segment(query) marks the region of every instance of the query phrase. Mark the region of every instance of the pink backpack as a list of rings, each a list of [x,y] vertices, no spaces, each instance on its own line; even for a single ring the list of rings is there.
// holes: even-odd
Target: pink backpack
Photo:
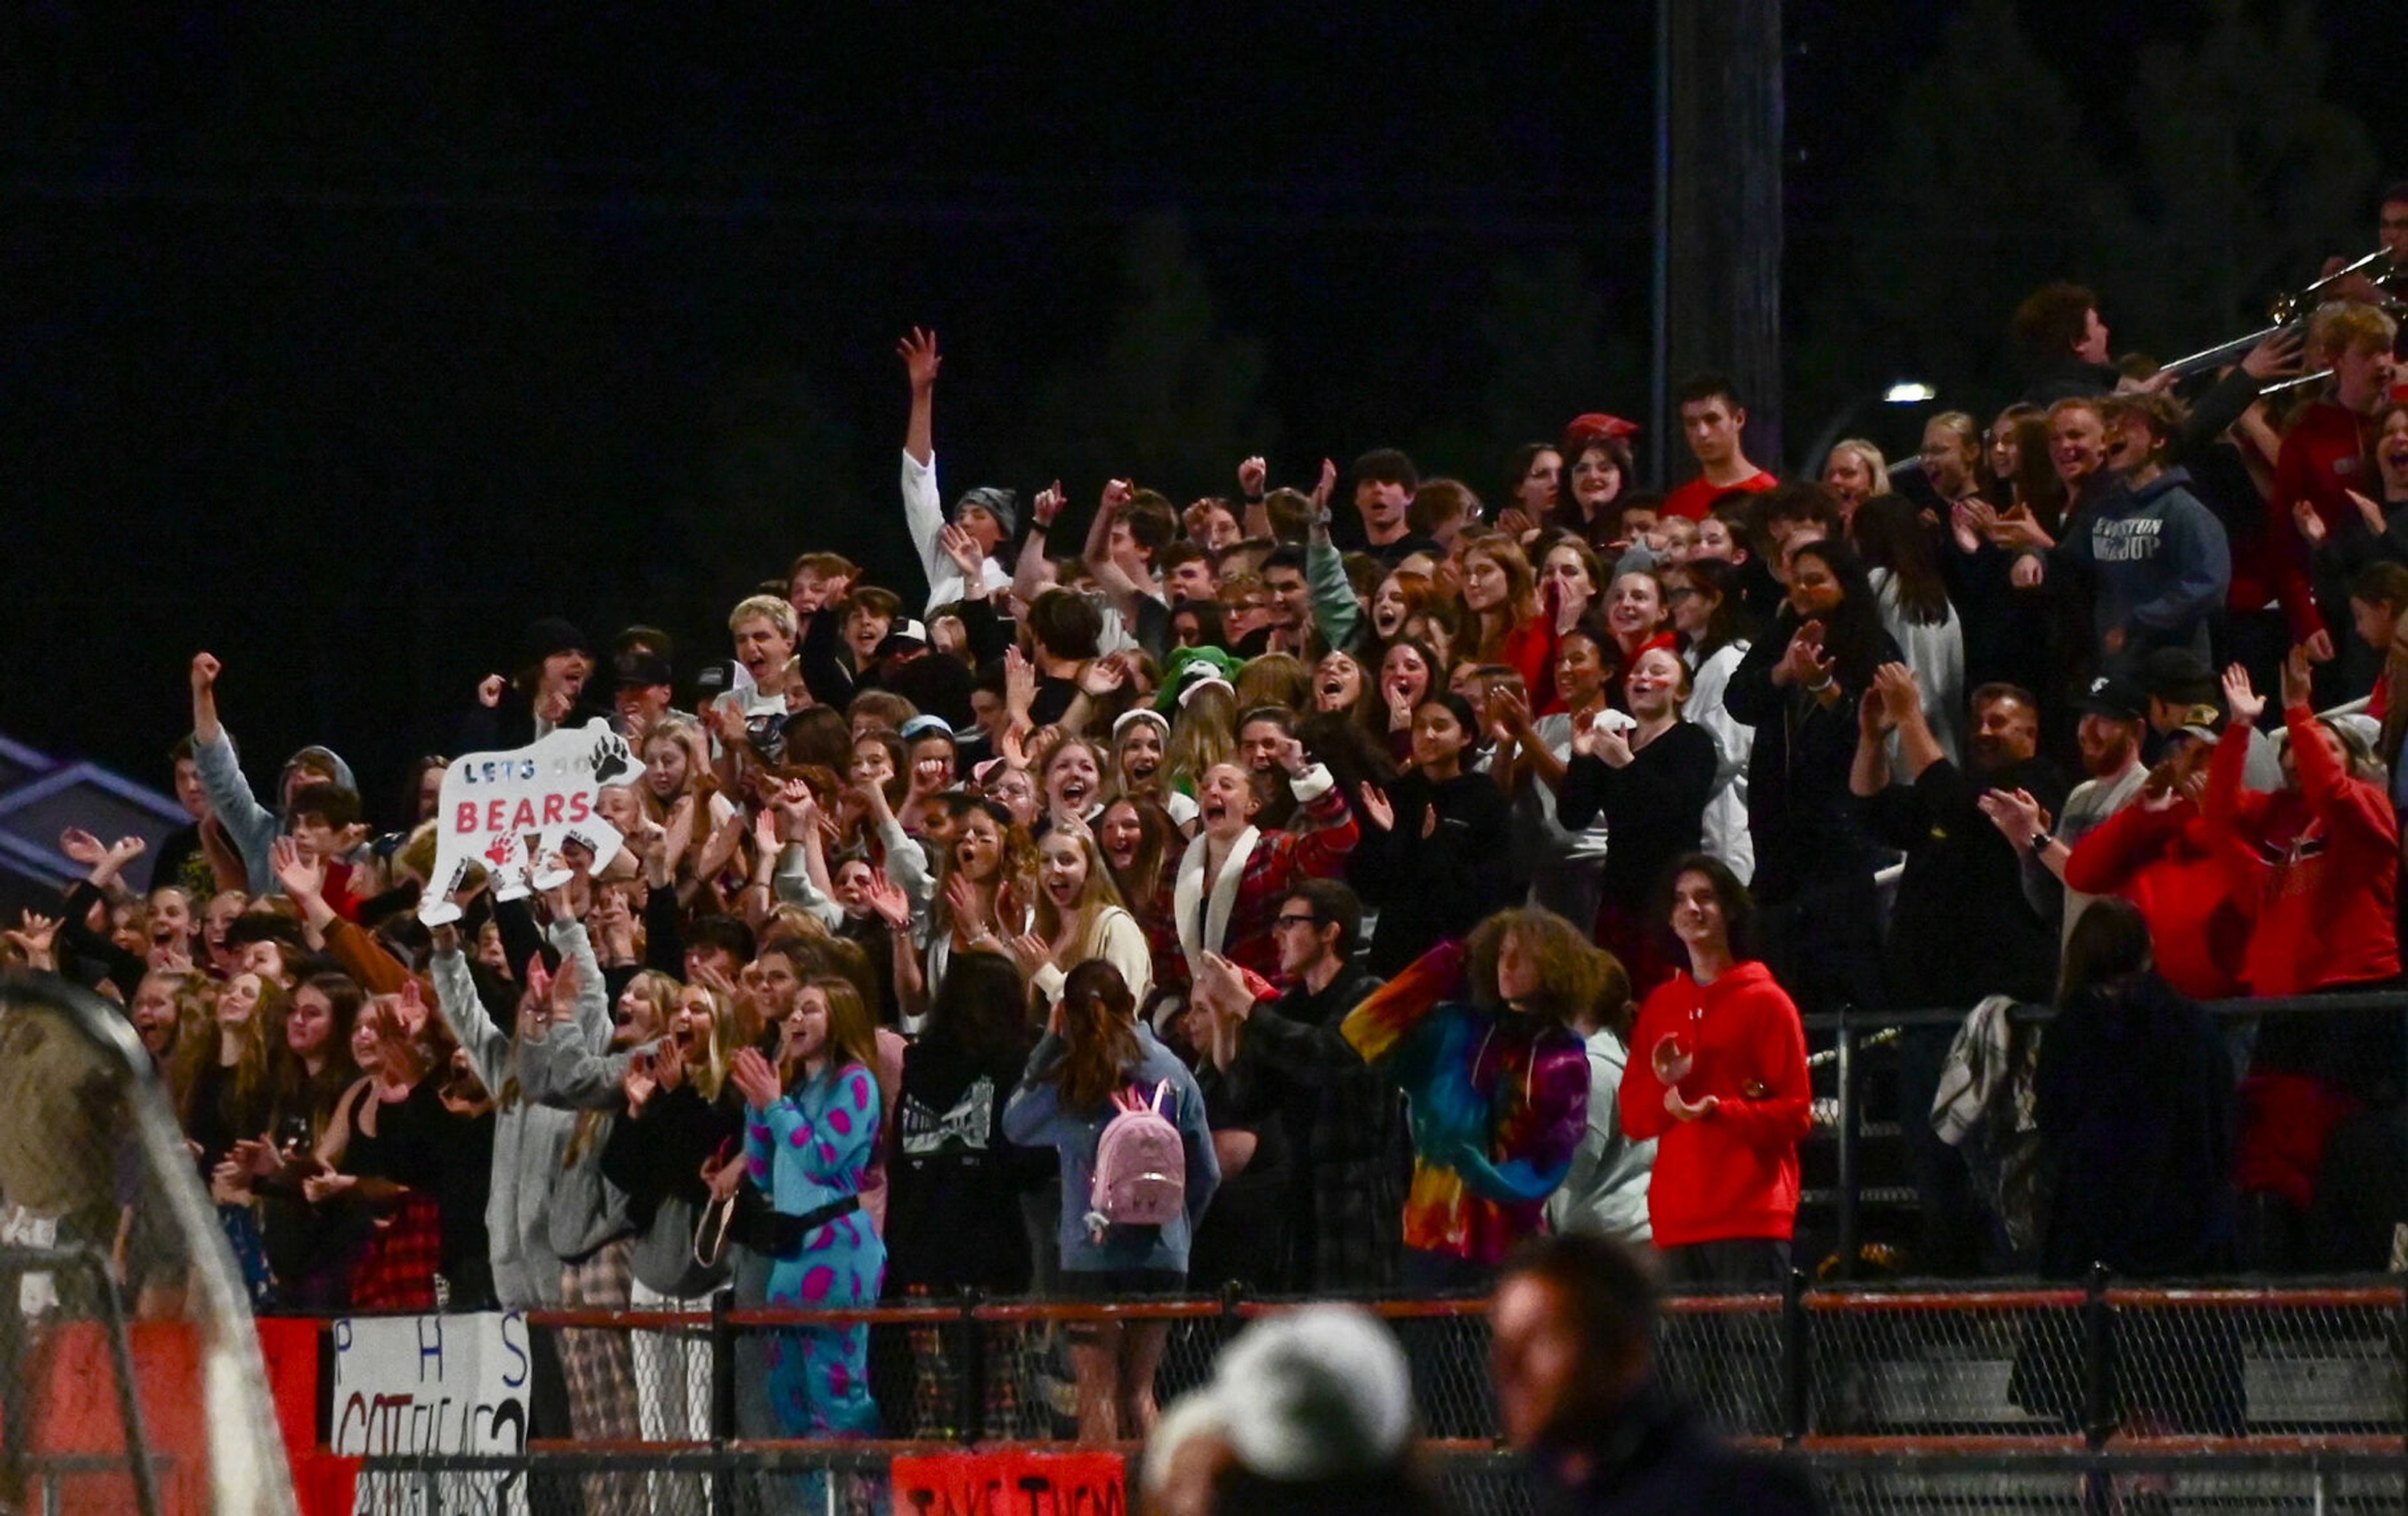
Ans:
[[[1113,1093],[1116,1111],[1100,1134],[1093,1171],[1089,1209],[1084,1218],[1093,1237],[1100,1242],[1108,1225],[1164,1225],[1183,1213],[1186,1161],[1184,1145],[1178,1128],[1164,1111],[1171,1088],[1165,1080],[1155,1086],[1150,1098],[1139,1088]]]

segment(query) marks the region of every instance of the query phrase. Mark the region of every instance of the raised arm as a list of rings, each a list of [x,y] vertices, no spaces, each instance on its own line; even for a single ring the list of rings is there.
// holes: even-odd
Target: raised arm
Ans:
[[[565,885],[545,894],[553,915],[546,934],[562,960],[562,975],[576,975],[573,1018],[590,1047],[608,1047],[614,1027],[605,981],[584,924],[570,914],[570,888]]]
[[[2201,803],[2202,814],[2212,830],[2229,834],[2239,827],[2248,807],[2242,791],[2250,735],[2265,708],[2266,700],[2255,691],[2245,669],[2237,662],[2229,667],[2222,682],[2229,719],[2211,760],[2208,778]]]
[[[1283,740],[1283,750],[1293,793],[1300,807],[1294,825],[1291,866],[1299,876],[1339,877],[1360,839],[1360,830],[1343,794],[1325,765],[1306,762],[1300,743],[1291,737]]]
[[[1052,1146],[1058,1134],[1075,1129],[1083,1131],[1086,1123],[1067,1119],[1060,1109],[1057,1088],[1045,1077],[1067,1055],[1067,1045],[1057,1032],[1050,1030],[1032,1049],[1021,1080],[1006,1105],[1002,1124],[1007,1140],[1023,1147]]]
[[[1134,625],[1136,599],[1142,591],[1113,558],[1110,547],[1111,526],[1133,496],[1133,486],[1127,479],[1114,479],[1107,482],[1082,549],[1082,562],[1121,610],[1125,619]]]
[[[906,522],[932,590],[939,582],[943,565],[937,540],[944,522],[933,455],[933,391],[941,364],[935,333],[917,327],[898,342],[897,350],[906,366],[911,390],[901,472],[901,488]]]
[[[1029,527],[1017,557],[1011,588],[1013,595],[1025,605],[1043,590],[1056,583],[1056,576],[1048,554],[1052,527],[1065,499],[1058,480],[1037,495],[1031,504]]]
[[[467,1053],[488,1090],[500,1091],[514,1070],[511,1033],[495,1024],[483,1005],[461,946],[456,925],[435,928],[435,950],[430,968],[436,992],[435,1008],[445,1025]],[[411,986],[403,987],[405,998],[415,992]]]
[[[220,719],[214,687],[222,667],[214,656],[205,652],[194,655],[190,671],[196,769],[210,807],[245,864],[254,892],[267,884],[266,845],[278,829],[275,815],[260,802],[243,775],[232,743]]]
[[[1335,463],[1326,457],[1312,496],[1307,544],[1307,574],[1315,623],[1330,648],[1351,649],[1363,622],[1363,608],[1346,573],[1343,556],[1331,536],[1330,497],[1336,479]]]
[[[1447,940],[1435,946],[1374,992],[1347,1015],[1340,1026],[1341,1034],[1366,1061],[1378,1065],[1394,1052],[1398,1045],[1455,988],[1463,975],[1466,951],[1460,941]]]

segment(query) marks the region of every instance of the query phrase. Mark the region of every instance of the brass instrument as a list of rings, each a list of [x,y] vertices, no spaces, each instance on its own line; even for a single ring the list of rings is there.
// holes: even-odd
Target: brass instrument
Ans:
[[[2323,292],[2351,276],[2364,277],[2386,293],[2381,305],[2397,319],[2408,315],[2408,302],[2390,293],[2396,287],[2408,287],[2408,270],[2395,265],[2387,249],[2378,248],[2301,288],[2277,296],[2269,307],[2270,325],[2243,336],[2174,360],[2162,368],[2181,378],[2217,368],[2239,359],[2260,342],[2312,317],[2322,301]]]
[[[2387,293],[2391,282],[2401,278],[2401,271],[2393,266],[2388,249],[2380,248],[2317,280],[2299,291],[2279,296],[2270,307],[2270,319],[2281,325],[2311,315],[2319,303],[2320,292],[2354,275],[2365,274],[2369,281]],[[2383,303],[2387,309],[2401,306],[2401,301],[2387,297]],[[2380,272],[2367,273],[2370,268],[2379,264],[2383,267]]]

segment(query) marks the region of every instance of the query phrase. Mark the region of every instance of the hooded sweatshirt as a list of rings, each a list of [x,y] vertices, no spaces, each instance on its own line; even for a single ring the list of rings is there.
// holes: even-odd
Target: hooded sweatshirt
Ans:
[[[229,732],[222,727],[215,742],[195,744],[194,756],[199,776],[213,812],[239,853],[247,872],[249,892],[254,896],[274,893],[279,889],[269,863],[269,846],[286,829],[291,817],[260,803],[245,778]],[[308,759],[333,769],[337,784],[357,791],[357,782],[349,765],[330,749],[313,744],[295,751],[280,768],[274,792],[280,806],[294,770]],[[330,868],[329,891],[340,888]]]
[[[2135,801],[2082,836],[2066,859],[2064,879],[2068,889],[2094,895],[2118,895],[2138,906],[2148,925],[2158,974],[2179,992],[2204,1001],[2241,994],[2240,964],[2248,936],[2248,917],[2233,893],[2227,864],[2215,849],[2208,823],[2189,800],[2180,799],[2161,812]]]
[[[562,1257],[553,1244],[554,1191],[560,1186],[567,1146],[578,1123],[579,1112],[538,1105],[519,1091],[496,1109],[487,1220],[496,1297],[505,1309],[562,1304]],[[481,1003],[464,952],[437,952],[432,964],[438,1012],[471,1060],[479,1077],[497,1098],[516,1080],[518,1050],[512,1028],[497,1023]],[[607,1046],[612,1030],[609,1001],[585,930],[576,922],[556,922],[549,929],[552,945],[580,971],[574,1019],[586,1047]],[[598,1133],[580,1163],[597,1172],[606,1134]],[[599,1180],[582,1188],[579,1217],[588,1219]]]
[[[1649,994],[1639,1015],[1618,1102],[1623,1131],[1630,1138],[1658,1142],[1648,1199],[1655,1243],[1659,1249],[1727,1239],[1791,1237],[1800,1191],[1799,1144],[1812,1130],[1811,1094],[1802,1026],[1796,1007],[1762,962],[1750,960],[1701,986],[1684,970]],[[1665,1108],[1665,1087],[1654,1072],[1653,1050],[1669,1036],[1691,1055],[1694,1063],[1679,1086],[1687,1103],[1715,1097],[1715,1108],[1694,1120],[1678,1120]]]
[[[2119,628],[2126,635],[2119,659],[2133,664],[2149,650],[2163,646],[2187,647],[2207,654],[2207,618],[2223,606],[2230,581],[2229,549],[2222,526],[2190,491],[2186,470],[2169,469],[2144,485],[2105,490],[2069,536],[2063,550],[2093,578],[2095,628],[2101,638]]]
[[[2381,785],[2351,775],[2325,746],[2311,710],[2301,704],[2285,712],[2299,787],[2268,794],[2242,788],[2243,744],[2221,743],[2211,767],[2203,811],[2236,871],[2235,893],[2255,914],[2243,973],[2251,995],[2274,998],[2394,977],[2401,971],[2395,904],[2400,842],[2398,820]]]

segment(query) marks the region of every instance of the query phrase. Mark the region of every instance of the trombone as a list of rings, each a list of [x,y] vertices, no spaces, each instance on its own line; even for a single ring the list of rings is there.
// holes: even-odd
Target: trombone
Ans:
[[[2390,294],[2394,284],[2408,278],[2408,272],[2394,265],[2388,249],[2379,248],[2296,291],[2284,293],[2272,302],[2268,317],[2272,324],[2244,336],[2179,358],[2162,367],[2181,379],[2220,368],[2242,357],[2263,340],[2309,319],[2319,305],[2321,293],[2351,276],[2363,276],[2386,293],[2381,305],[2397,317],[2408,312],[2408,304]]]

